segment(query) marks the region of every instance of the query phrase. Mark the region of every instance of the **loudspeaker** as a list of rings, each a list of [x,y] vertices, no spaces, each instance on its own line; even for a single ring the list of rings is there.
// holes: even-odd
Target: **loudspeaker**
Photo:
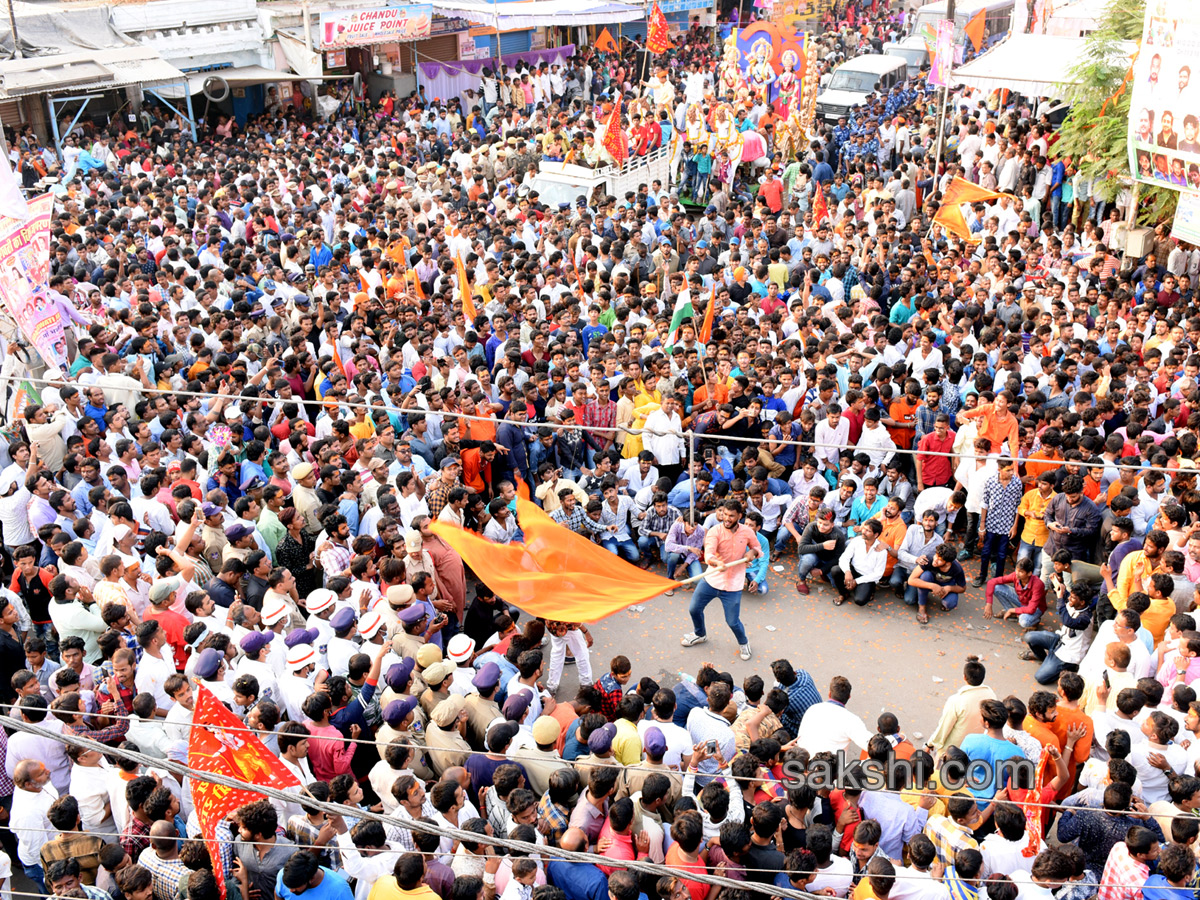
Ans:
[[[635,67],[636,75],[636,81],[641,84],[649,79],[651,72],[651,53],[645,49],[640,49],[636,51]]]

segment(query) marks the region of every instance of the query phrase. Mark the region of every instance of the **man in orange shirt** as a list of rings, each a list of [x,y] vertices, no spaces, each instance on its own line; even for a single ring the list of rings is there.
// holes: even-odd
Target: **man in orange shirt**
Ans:
[[[1036,691],[1029,699],[1026,717],[1023,722],[1023,729],[1041,743],[1043,747],[1053,746],[1061,752],[1061,744],[1053,729],[1053,724],[1057,716],[1057,697],[1047,691]]]
[[[1062,439],[1061,432],[1055,428],[1047,428],[1041,437],[1041,449],[1031,454],[1026,460],[1024,482],[1032,485],[1042,473],[1056,469],[1062,464],[1063,456],[1061,451]]]
[[[1058,700],[1056,717],[1049,726],[1059,740],[1061,746],[1071,750],[1066,760],[1068,768],[1068,779],[1060,788],[1059,799],[1067,795],[1074,784],[1076,771],[1089,757],[1094,730],[1092,718],[1080,709],[1079,702],[1084,692],[1084,680],[1077,672],[1064,672],[1059,677],[1057,689]],[[1082,727],[1085,733],[1071,745],[1069,731],[1074,727],[1076,732]]]
[[[879,539],[886,549],[888,553],[884,578],[890,577],[898,559],[897,552],[907,533],[907,527],[901,516],[904,503],[899,497],[891,497],[887,502],[885,506],[879,513],[872,517],[878,520],[883,528]]]
[[[990,438],[992,448],[997,448],[1007,440],[1010,454],[1013,459],[1019,459],[1018,423],[1016,416],[1008,410],[1014,401],[1012,394],[1006,390],[996,394],[993,403],[981,403],[973,410],[964,410],[958,414],[957,420],[960,425],[970,419],[981,418],[978,428],[978,436]]]
[[[883,421],[897,448],[911,449],[914,441],[917,411],[921,404],[919,383],[914,379],[908,379],[904,386],[904,394],[890,403],[888,410],[888,418]]]

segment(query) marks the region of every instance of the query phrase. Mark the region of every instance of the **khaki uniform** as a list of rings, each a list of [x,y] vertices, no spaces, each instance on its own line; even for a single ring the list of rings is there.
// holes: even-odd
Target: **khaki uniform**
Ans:
[[[430,765],[438,778],[449,768],[464,765],[471,752],[471,748],[461,736],[456,728],[448,731],[431,724],[426,735],[426,743]]]
[[[504,718],[501,709],[493,699],[486,699],[477,694],[470,694],[465,699],[465,707],[468,711],[467,734],[470,745],[481,750],[486,750],[486,736],[489,725],[498,718]]]

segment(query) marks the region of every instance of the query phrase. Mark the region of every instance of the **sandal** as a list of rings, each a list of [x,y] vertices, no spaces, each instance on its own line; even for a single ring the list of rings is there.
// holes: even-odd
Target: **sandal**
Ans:
[[[833,599],[833,605],[839,606],[844,605],[845,599],[839,596]]]
[[[930,622],[927,614],[925,611],[919,611],[916,617],[919,624],[926,625]]]
[[[1038,659],[1034,653],[1031,650],[1027,649],[1018,654],[1018,658],[1025,661],[1038,661]]]

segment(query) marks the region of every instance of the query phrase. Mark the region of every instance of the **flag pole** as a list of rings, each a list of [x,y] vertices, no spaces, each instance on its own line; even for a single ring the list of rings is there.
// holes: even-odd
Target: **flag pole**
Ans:
[[[727,563],[723,563],[715,567],[711,567],[703,573],[676,583],[677,587],[683,587],[692,585],[708,575],[721,572],[731,567],[747,563],[756,558],[748,555],[740,560]]]

